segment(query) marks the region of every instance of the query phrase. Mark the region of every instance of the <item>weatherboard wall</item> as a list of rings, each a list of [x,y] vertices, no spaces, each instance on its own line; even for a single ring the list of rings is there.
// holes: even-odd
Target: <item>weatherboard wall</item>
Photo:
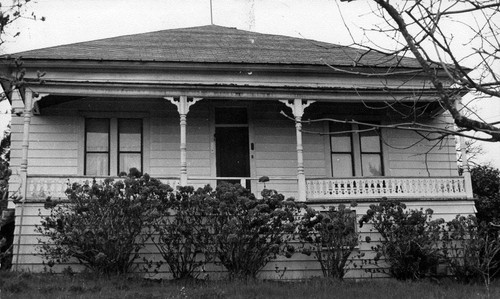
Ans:
[[[41,236],[35,232],[36,227],[40,222],[40,216],[48,215],[48,210],[44,209],[43,204],[30,202],[23,205],[18,205],[16,209],[16,215],[23,215],[21,224],[17,217],[16,236],[14,243],[14,269],[34,272],[51,271],[59,272],[69,266],[76,271],[84,269],[75,260],[49,268],[44,261],[37,247]],[[310,257],[300,253],[296,253],[290,258],[280,257],[270,261],[266,267],[259,273],[259,278],[272,279],[301,279],[322,276],[321,267],[312,254]],[[363,259],[368,260],[375,255],[370,248],[380,241],[380,235],[372,229],[371,224],[365,224],[362,228],[358,227],[359,237],[359,244],[354,253],[352,261],[356,264],[358,268],[352,268],[347,274],[347,278],[372,277],[389,277],[385,274],[366,271],[369,268],[383,270],[387,268],[382,261],[379,266],[367,265],[360,269]],[[473,201],[420,201],[418,202],[406,202],[408,209],[425,209],[430,208],[434,210],[433,219],[443,218],[446,222],[459,215],[466,215],[475,213]],[[155,260],[161,259],[152,241],[148,241],[145,248],[141,252],[141,256],[137,261],[137,272],[143,273],[144,263],[142,257]],[[209,264],[201,274],[199,278],[217,279],[225,277],[224,269],[220,266]],[[358,219],[368,210],[370,203],[358,203],[355,209]],[[147,277],[172,277],[164,265],[157,274],[153,273],[143,274]],[[312,207],[319,210],[326,209],[331,205],[337,205],[334,203],[325,203],[321,204],[308,204]],[[369,237],[372,241],[368,244],[365,237]],[[361,253],[365,254],[363,258],[356,257]],[[299,248],[301,244],[294,242],[295,246]],[[19,240],[19,233],[23,236]]]

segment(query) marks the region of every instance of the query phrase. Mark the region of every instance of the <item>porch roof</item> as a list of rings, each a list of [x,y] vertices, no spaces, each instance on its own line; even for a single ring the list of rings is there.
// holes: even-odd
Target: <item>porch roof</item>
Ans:
[[[78,60],[103,61],[179,62],[193,63],[228,63],[298,65],[323,65],[328,64],[336,66],[350,67],[354,65],[358,67],[404,68],[419,69],[419,64],[415,59],[383,54],[359,49],[306,39],[277,35],[258,33],[214,25],[166,30],[122,36],[22,52],[14,54],[12,56],[22,56],[24,61],[31,60]]]

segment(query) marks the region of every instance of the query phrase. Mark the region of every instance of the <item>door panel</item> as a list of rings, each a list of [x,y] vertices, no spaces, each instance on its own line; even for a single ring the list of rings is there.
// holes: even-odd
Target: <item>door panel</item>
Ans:
[[[218,177],[250,177],[249,143],[248,127],[216,127],[216,173]],[[234,181],[239,183],[239,180]]]

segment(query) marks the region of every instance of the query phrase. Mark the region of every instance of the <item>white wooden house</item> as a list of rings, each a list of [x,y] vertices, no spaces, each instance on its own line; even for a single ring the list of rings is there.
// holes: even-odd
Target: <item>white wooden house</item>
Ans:
[[[10,190],[23,196],[22,202],[9,204],[16,209],[16,226],[13,263],[20,269],[42,270],[41,259],[33,253],[37,243],[33,225],[39,222],[38,211],[47,197],[63,198],[67,182],[88,180],[96,177],[115,176],[133,166],[172,185],[216,185],[219,180],[239,181],[257,194],[263,187],[258,177],[269,176],[268,187],[317,207],[352,200],[358,201],[357,214],[362,215],[371,203],[383,197],[403,199],[412,207],[431,207],[438,217],[451,218],[458,214],[474,213],[470,181],[458,175],[454,139],[449,136],[438,143],[425,140],[415,132],[387,128],[365,131],[362,124],[346,124],[323,121],[303,124],[299,121],[329,118],[384,125],[413,121],[436,126],[449,126],[449,117],[441,108],[434,91],[419,71],[419,65],[412,59],[391,56],[310,40],[250,32],[219,26],[209,26],[169,30],[118,37],[29,51],[12,55],[22,57],[26,83],[24,89],[9,94],[13,109],[11,163],[13,173]],[[319,266],[306,257],[297,256],[286,262],[288,279],[320,275]],[[17,72],[11,58],[2,60],[1,72],[11,74]],[[262,276],[273,278],[276,261]],[[38,79],[39,72],[45,72],[42,84]],[[369,245],[360,244],[360,250],[368,249]],[[328,134],[354,130],[354,133]],[[282,111],[296,120],[285,117]]]

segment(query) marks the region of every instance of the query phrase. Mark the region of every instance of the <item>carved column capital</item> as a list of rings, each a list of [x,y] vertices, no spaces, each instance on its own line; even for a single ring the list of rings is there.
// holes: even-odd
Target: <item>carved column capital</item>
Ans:
[[[293,114],[296,119],[299,118],[301,119],[304,113],[305,109],[315,102],[314,100],[310,100],[294,99],[293,101],[289,100],[280,100],[280,102],[284,103],[286,106],[291,108]]]
[[[194,98],[188,99],[188,97],[186,96],[180,96],[179,98],[169,97],[165,97],[163,98],[167,100],[176,106],[178,111],[180,115],[187,115],[189,111],[190,107],[199,101],[203,99],[201,98]]]

